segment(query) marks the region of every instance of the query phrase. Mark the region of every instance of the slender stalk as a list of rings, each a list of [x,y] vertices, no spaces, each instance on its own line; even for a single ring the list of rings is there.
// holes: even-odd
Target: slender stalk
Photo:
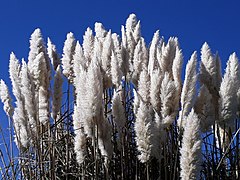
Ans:
[[[135,180],[139,179],[138,178],[138,161],[136,161],[136,167]]]
[[[240,141],[238,140],[240,140],[239,136],[239,132],[236,137],[236,161],[235,159],[236,167],[236,178],[239,178],[240,171],[240,167],[238,166],[240,166],[239,161],[240,161],[239,156],[240,158],[239,151],[239,147]],[[237,119],[236,124],[236,132],[238,128],[239,130],[240,126],[239,128],[239,122],[238,124],[239,120],[240,119]]]
[[[149,162],[147,162],[146,165],[147,176],[147,180],[149,180]]]
[[[41,153],[40,146],[40,139],[39,135],[40,131],[39,126],[40,128],[40,123],[41,122],[37,121],[36,132],[37,130],[35,143],[34,147],[35,149],[35,156],[36,160],[35,167],[35,177],[38,177],[38,170],[40,167],[40,151]],[[21,155],[21,150],[20,153]]]
[[[94,154],[93,158],[94,162],[94,170],[93,173],[96,180],[97,178],[97,155],[96,140],[96,136],[95,127],[92,128],[93,132],[93,144]]]
[[[12,125],[10,117],[8,117],[8,121],[9,125],[8,123],[9,130],[9,134],[10,140],[9,139],[10,151],[10,157],[11,161],[10,161],[12,168],[13,179],[16,179],[15,174],[14,166],[13,155],[13,144],[12,129]]]
[[[40,179],[44,180],[44,164],[43,166],[44,160],[44,143],[43,145],[44,141],[44,132],[43,127],[44,129],[43,124],[41,124],[40,127],[41,141],[40,139],[41,144],[41,148],[40,161]]]
[[[7,176],[9,180],[10,178],[10,177],[8,173],[9,168],[8,167],[6,164],[2,151],[0,149],[0,152],[1,160],[4,166],[5,173],[3,174],[5,174],[4,177],[6,176]],[[2,178],[4,179],[6,178]]]
[[[224,154],[220,160],[217,166],[217,170],[218,170],[222,162],[229,150],[231,146],[238,134],[240,130],[240,127],[236,132],[232,139],[231,140],[231,141],[228,146]]]
[[[67,103],[68,101],[67,108],[67,131],[66,146],[66,180],[70,179],[68,178],[69,168],[69,130],[70,132],[69,125],[70,122],[69,121],[70,116],[69,118],[70,104],[70,82],[68,79],[68,83],[67,98]]]
[[[125,135],[126,137],[125,133],[126,134],[124,129],[122,141],[121,156],[121,165],[122,171],[121,172],[122,180],[126,179],[125,178],[124,163],[126,162],[124,161],[125,155]]]
[[[178,135],[177,140],[176,155],[174,165],[173,178],[174,180],[176,176],[177,166],[177,162],[178,156],[179,150],[178,152],[179,148],[180,146],[181,148],[181,141],[183,133],[182,126],[183,114],[183,110],[180,112],[182,112],[180,122]],[[184,103],[182,109],[186,108],[185,107],[185,104]]]
[[[6,141],[1,127],[0,126],[0,131],[2,136],[3,142],[7,156],[9,164],[10,168],[11,166],[12,171],[12,175],[14,179],[16,179],[15,176],[14,166],[13,165],[11,155],[12,157],[11,153],[11,149],[9,152],[9,149],[8,149]]]

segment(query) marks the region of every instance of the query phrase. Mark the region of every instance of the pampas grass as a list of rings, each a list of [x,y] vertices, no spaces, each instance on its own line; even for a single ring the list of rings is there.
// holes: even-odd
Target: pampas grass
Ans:
[[[12,103],[12,99],[9,93],[8,87],[7,86],[3,80],[1,78],[0,85],[0,98],[1,100],[4,105],[3,110],[4,108],[5,113],[10,117],[12,117],[14,109],[13,108]]]
[[[186,71],[185,78],[182,90],[181,97],[181,107],[182,109],[180,113],[180,127],[185,127],[185,123],[183,119],[186,115],[187,116],[193,106],[195,98],[196,89],[197,75],[196,68],[197,60],[197,56],[196,52],[194,52],[191,57],[186,67]]]
[[[73,33],[68,33],[64,45],[62,57],[58,55],[56,46],[48,39],[48,44],[46,49],[40,29],[36,29],[31,36],[28,61],[20,63],[14,54],[10,54],[9,72],[12,85],[10,93],[4,81],[0,81],[0,95],[4,110],[8,117],[8,129],[0,128],[1,143],[0,150],[0,171],[2,179],[127,179],[239,179],[239,109],[240,105],[239,76],[239,62],[235,52],[230,56],[225,73],[222,79],[220,56],[211,53],[209,45],[205,42],[201,50],[200,71],[197,70],[197,52],[193,53],[187,64],[184,79],[182,79],[183,52],[180,48],[177,38],[171,37],[167,42],[159,36],[159,30],[155,33],[149,47],[141,35],[141,25],[136,16],[132,13],[126,21],[126,25],[121,27],[121,36],[108,30],[100,23],[95,23],[94,32],[89,28],[85,32],[82,43],[74,38]]]
[[[76,44],[75,39],[73,33],[68,33],[64,44],[63,51],[62,60],[63,74],[67,77],[70,82],[72,82],[73,78],[73,57],[75,49]]]
[[[201,151],[201,142],[200,129],[200,125],[199,120],[193,109],[191,111],[185,120],[186,121],[186,125],[184,130],[182,143],[182,147],[180,150],[181,155],[180,160],[181,173],[180,175],[183,180],[193,180],[200,179]]]

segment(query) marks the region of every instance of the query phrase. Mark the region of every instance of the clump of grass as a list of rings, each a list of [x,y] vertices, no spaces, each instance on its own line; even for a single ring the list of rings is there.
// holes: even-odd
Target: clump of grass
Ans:
[[[200,71],[197,70],[197,56],[195,51],[187,63],[185,79],[181,79],[183,55],[177,38],[171,38],[166,42],[161,38],[158,30],[154,35],[151,43],[148,48],[141,34],[140,22],[135,15],[131,14],[122,28],[122,33],[121,37],[106,30],[101,23],[95,23],[95,34],[89,27],[84,34],[82,46],[74,37],[73,33],[69,33],[64,44],[62,57],[57,53],[56,46],[49,40],[46,48],[40,29],[36,29],[31,36],[29,56],[27,61],[20,62],[14,54],[10,55],[9,71],[12,84],[11,91],[15,98],[12,98],[4,81],[0,81],[0,97],[8,118],[8,131],[0,130],[1,140],[0,153],[1,179],[175,179],[228,179],[239,179],[239,109],[240,105],[239,70],[239,62],[235,53],[231,55],[228,62],[226,71],[222,80],[220,57],[212,53],[206,42],[201,49],[201,58]]]

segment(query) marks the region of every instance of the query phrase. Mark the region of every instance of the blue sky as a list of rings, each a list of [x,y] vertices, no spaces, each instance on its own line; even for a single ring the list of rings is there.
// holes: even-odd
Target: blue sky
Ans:
[[[73,32],[76,38],[82,41],[82,36],[87,27],[93,28],[95,22],[102,22],[107,29],[112,29],[113,32],[120,33],[120,27],[124,24],[126,19],[130,13],[135,13],[142,24],[142,34],[149,44],[155,30],[159,29],[161,35],[167,39],[171,36],[178,36],[184,55],[184,61],[186,62],[194,50],[200,51],[202,45],[206,40],[214,52],[218,50],[224,66],[229,54],[236,51],[240,58],[240,11],[239,13],[240,2],[231,0],[226,1],[222,0],[203,0],[199,1],[187,0],[167,0],[163,1],[159,0],[144,0],[93,0],[89,1],[73,0],[43,0],[39,1],[33,0],[0,0],[0,78],[5,80],[9,86],[8,69],[9,55],[12,50],[20,60],[23,56],[26,59],[28,55],[29,45],[29,38],[34,29],[39,27],[42,31],[45,41],[49,36],[56,45],[61,54],[64,41],[68,32]],[[0,103],[0,117],[4,118],[2,107]]]

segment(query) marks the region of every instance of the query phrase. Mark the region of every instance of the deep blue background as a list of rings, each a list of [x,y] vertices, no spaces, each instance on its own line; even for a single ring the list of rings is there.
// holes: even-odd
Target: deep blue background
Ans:
[[[166,1],[158,0],[107,0],[93,0],[89,1],[73,0],[43,0],[39,1],[35,0],[0,0],[0,78],[4,79],[10,86],[8,70],[9,55],[12,50],[20,60],[23,56],[26,59],[28,55],[29,45],[29,38],[34,29],[39,27],[46,41],[48,36],[57,46],[59,52],[61,53],[66,34],[71,31],[74,33],[76,38],[82,42],[82,36],[87,27],[93,28],[96,21],[102,22],[107,29],[112,29],[112,32],[120,33],[121,25],[125,24],[126,19],[130,13],[135,13],[142,24],[142,34],[148,43],[150,43],[153,33],[160,28],[160,34],[167,39],[171,36],[178,36],[183,51],[185,64],[193,51],[197,50],[198,54],[203,43],[207,41],[214,52],[219,51],[223,66],[224,67],[230,53],[236,51],[240,57],[240,2],[231,0],[226,1],[222,0],[203,0],[199,1],[189,0],[164,0]],[[6,117],[2,110],[2,105],[0,102],[0,125],[4,124]]]

